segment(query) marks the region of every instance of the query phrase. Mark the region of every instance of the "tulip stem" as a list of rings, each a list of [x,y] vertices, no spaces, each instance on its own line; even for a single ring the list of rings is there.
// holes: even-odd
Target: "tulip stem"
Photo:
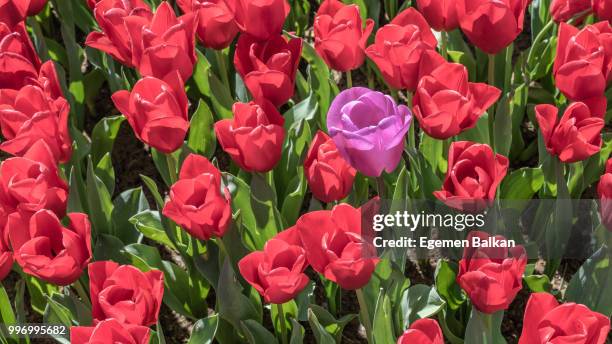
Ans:
[[[170,184],[174,184],[178,179],[177,172],[177,163],[175,158],[171,153],[167,153],[169,154],[166,154],[167,165],[169,173],[170,180]]]
[[[352,74],[351,70],[347,71],[346,74],[347,88],[351,88],[353,87]]]
[[[448,60],[448,36],[447,32],[443,31],[441,31],[441,53],[445,60]]]
[[[494,130],[495,108],[495,104],[492,104],[488,111],[489,138],[491,148],[495,149],[494,136]],[[495,86],[495,54],[489,54],[488,73],[488,82],[490,86]]]
[[[288,333],[287,329],[285,316],[283,308],[283,305],[279,303],[280,304],[276,304],[279,319],[280,323],[281,333],[281,339],[283,344],[287,344],[287,337]]]
[[[215,53],[219,70],[219,75],[220,73],[221,80],[223,83],[227,88],[229,90],[231,89],[229,80],[227,67],[225,61],[225,56],[223,52],[223,50],[215,50]]]
[[[357,296],[360,309],[361,320],[363,324],[366,331],[367,342],[372,344],[372,324],[370,318],[369,312],[364,294],[362,289],[356,289],[355,291]]]
[[[381,174],[381,176],[377,177],[376,179],[376,183],[378,195],[380,198],[384,199],[386,194],[386,187],[384,179]]]

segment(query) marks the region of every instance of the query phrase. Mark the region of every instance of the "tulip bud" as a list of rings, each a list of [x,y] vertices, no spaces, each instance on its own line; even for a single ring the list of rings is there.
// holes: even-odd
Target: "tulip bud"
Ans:
[[[136,83],[131,92],[124,90],[113,93],[112,99],[116,107],[127,119],[137,137],[145,143],[165,153],[174,152],[182,146],[189,126],[188,117],[188,101],[181,78],[177,73],[166,81],[151,77],[142,78]]]
[[[294,95],[295,80],[302,49],[302,40],[297,38],[288,41],[280,35],[274,36],[265,41],[259,41],[255,37],[244,34],[238,38],[234,60],[236,69],[243,79],[246,86],[256,101],[262,103],[266,100],[278,107],[286,103]]]
[[[191,153],[185,160],[181,168],[178,181],[170,188],[169,199],[163,209],[163,215],[171,219],[192,235],[201,240],[207,240],[213,237],[223,237],[231,219],[231,202],[228,188],[221,189],[221,175],[218,169],[211,164],[206,158]]]
[[[319,130],[313,140],[309,149],[304,165],[304,169],[308,184],[315,198],[327,203],[338,201],[346,197],[351,192],[356,170],[349,165],[340,154],[332,139],[323,132]]]
[[[364,51],[368,38],[372,31],[374,26],[374,21],[371,19],[367,19],[364,29],[363,27],[358,5],[343,5],[339,0],[325,0],[321,5],[314,20],[315,48],[317,52],[329,66],[333,69],[344,72],[358,68],[363,64],[365,57]]]
[[[265,172],[271,171],[281,158],[282,148],[284,137],[284,119],[270,102],[264,102],[260,105],[253,102],[247,104],[243,103],[235,103],[233,107],[234,118],[222,120],[215,123],[215,132],[221,146],[239,166],[246,171]]]

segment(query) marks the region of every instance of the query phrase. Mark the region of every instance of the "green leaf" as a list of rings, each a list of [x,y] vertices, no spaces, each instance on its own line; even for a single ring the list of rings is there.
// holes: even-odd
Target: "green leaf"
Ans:
[[[408,328],[410,324],[419,319],[430,317],[436,314],[444,307],[445,303],[438,294],[436,288],[421,284],[412,286],[404,291],[400,304],[403,316],[403,322],[404,328]]]
[[[347,324],[358,316],[355,314],[349,314],[337,319],[328,311],[325,308],[311,303],[309,311],[313,313],[317,321],[325,330],[329,334],[334,338],[335,342],[340,342],[342,335],[343,331]],[[311,321],[310,312],[309,314],[309,321]],[[312,328],[312,321],[311,326]]]
[[[524,280],[529,289],[533,292],[550,292],[552,288],[549,277],[546,275],[532,275],[524,277]]]
[[[3,285],[0,282],[0,319],[3,324],[16,324],[16,318],[12,308],[11,302],[5,289]]]
[[[156,242],[167,246],[173,249],[177,249],[174,244],[167,235],[162,224],[159,211],[146,210],[135,215],[128,220],[132,223],[136,229],[146,237]]]
[[[501,334],[501,325],[503,318],[504,311],[500,311],[493,314],[486,314],[479,312],[474,306],[467,325],[465,336],[465,344],[503,344],[507,342]]]
[[[200,100],[198,107],[194,114],[192,115],[187,145],[194,153],[205,156],[210,159],[214,154],[216,146],[216,139],[214,129],[214,120],[213,115],[209,107],[204,101]]]
[[[92,142],[91,152],[93,164],[97,165],[104,155],[112,152],[114,143],[122,123],[126,118],[123,116],[114,116],[112,117],[106,117],[101,120],[93,127],[91,140]]]
[[[513,131],[512,124],[512,118],[510,110],[510,101],[506,94],[497,104],[495,117],[494,120],[494,139],[496,153],[500,154],[507,157],[509,154],[512,142],[512,135]]]
[[[110,218],[113,208],[110,194],[104,183],[95,175],[91,159],[89,159],[87,166],[86,186],[87,188],[87,198],[89,211],[89,217],[96,234],[113,234],[111,219]]]
[[[446,302],[451,309],[456,310],[466,301],[465,297],[460,288],[456,283],[456,279],[458,268],[457,263],[441,259],[438,262],[435,273],[435,283],[436,289],[441,298]]]
[[[241,328],[241,323],[246,320],[251,319],[260,322],[262,321],[262,317],[248,297],[242,293],[242,287],[237,280],[234,272],[228,259],[226,259],[223,265],[219,279],[219,284],[216,289],[218,299],[217,308],[220,316],[232,324],[236,328]]]
[[[303,344],[304,340],[304,336],[305,332],[304,328],[299,322],[292,318],[291,321],[293,330],[292,331],[290,339],[290,344]]]
[[[232,107],[234,102],[228,88],[222,84],[214,73],[212,73],[211,65],[204,54],[197,50],[196,51],[198,59],[194,68],[193,79],[200,93],[208,98],[211,102],[216,113],[218,119],[228,118],[232,118]]]
[[[374,315],[372,333],[374,343],[394,343],[395,339],[393,325],[394,321],[392,317],[393,312],[392,312],[390,299],[381,287]]]
[[[94,172],[97,177],[103,182],[107,189],[109,194],[112,195],[114,191],[115,185],[115,173],[112,164],[110,153],[106,153],[98,163],[96,167]]]
[[[258,322],[252,319],[248,319],[241,322],[241,327],[246,336],[249,343],[254,344],[268,343],[273,344],[275,343],[278,344],[278,342],[274,335],[268,331],[265,327]]]
[[[566,293],[566,300],[582,304],[595,311],[602,313],[608,317],[612,316],[612,296],[610,292],[612,285],[612,271],[610,249],[604,246],[596,252],[582,265],[578,271],[572,278],[568,286]]]
[[[113,200],[113,210],[111,216],[113,227],[118,236],[123,242],[130,243],[136,242],[141,234],[135,230],[134,225],[130,222],[130,218],[134,215],[150,208],[142,190],[143,189],[139,187],[124,191]]]
[[[500,187],[500,198],[511,200],[527,200],[532,198],[542,187],[544,183],[544,174],[540,168],[522,168],[514,171],[504,178]]]
[[[188,344],[212,344],[218,327],[219,317],[217,313],[206,318],[198,320],[194,325],[192,329],[190,338]]]
[[[336,342],[334,338],[331,334],[327,332],[324,326],[320,323],[312,309],[308,309],[308,320],[316,341],[319,344],[335,344]]]

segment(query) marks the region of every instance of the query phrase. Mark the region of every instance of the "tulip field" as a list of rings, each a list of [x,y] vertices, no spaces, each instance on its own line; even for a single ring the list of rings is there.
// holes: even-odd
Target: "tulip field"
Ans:
[[[612,344],[612,20],[612,0],[0,0],[0,344],[70,343],[79,344],[239,344],[364,343],[373,344]]]

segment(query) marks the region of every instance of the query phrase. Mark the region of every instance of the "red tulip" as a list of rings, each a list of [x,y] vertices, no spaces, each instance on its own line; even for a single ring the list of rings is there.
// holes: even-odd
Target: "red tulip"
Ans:
[[[395,89],[406,89],[411,91],[415,90],[419,77],[419,66],[424,52],[428,50],[435,50],[438,43],[425,19],[415,8],[408,8],[395,17],[390,23],[379,29],[376,34],[375,43],[366,48],[366,54],[375,62],[387,83]]]
[[[271,239],[266,244],[263,251],[252,252],[240,260],[238,264],[240,272],[247,282],[253,286],[264,298],[266,303],[281,304],[289,301],[298,295],[310,281],[304,273],[307,264],[304,249],[299,246],[289,244],[283,240]]]
[[[6,216],[13,212],[19,212],[24,218],[28,218],[39,210],[47,209],[55,213],[59,218],[63,218],[66,210],[68,195],[68,185],[60,178],[55,159],[51,151],[44,141],[40,140],[33,144],[23,157],[10,158],[0,163],[0,204]]]
[[[509,162],[507,158],[499,154],[495,154],[489,145],[466,141],[456,141],[450,145],[447,174],[441,190],[434,192],[434,196],[447,205],[454,208],[466,211],[477,211],[483,209],[494,200],[497,188],[507,173]]]
[[[5,23],[8,27],[12,28],[23,21],[26,18],[29,5],[29,1],[19,0],[0,0],[0,22]]]
[[[129,67],[133,67],[137,65],[133,63],[133,46],[134,42],[132,41],[125,23],[125,18],[130,18],[130,22],[135,22],[140,21],[143,26],[150,21],[153,15],[148,5],[142,0],[100,0],[93,3],[89,2],[90,7],[95,4],[94,13],[95,18],[102,31],[100,32],[94,31],[89,34],[85,43],[86,45],[100,50],[109,54],[123,64]]]
[[[2,281],[10,272],[12,268],[14,260],[13,257],[13,252],[10,250],[8,238],[8,234],[5,230],[5,226],[8,214],[3,208],[0,204],[0,281]]]
[[[225,152],[244,170],[252,172],[268,172],[280,161],[284,137],[284,119],[270,102],[264,102],[260,105],[253,103],[235,103],[233,107],[234,118],[222,120],[215,123],[215,132],[220,144]]]
[[[229,3],[235,15],[235,19],[238,26],[241,31],[250,35],[261,41],[272,39],[280,34],[285,21],[291,9],[287,0],[234,0]]]
[[[86,0],[86,2],[89,8],[93,10],[94,9],[95,9],[96,4],[102,0]]]
[[[374,27],[374,21],[367,18],[364,29],[358,6],[354,4],[350,5],[344,5],[338,0],[325,0],[321,5],[315,17],[314,24],[315,48],[317,52],[329,66],[333,69],[344,72],[358,68],[363,64],[365,57],[365,49],[367,41]]]
[[[211,164],[206,158],[191,153],[184,161],[180,171],[179,179],[170,189],[169,198],[163,210],[163,215],[171,219],[196,238],[206,241],[212,237],[222,237],[227,229],[232,214],[230,194],[227,188],[221,189],[221,175],[218,169]]]
[[[567,163],[571,163],[584,160],[600,151],[602,143],[601,132],[605,124],[603,119],[592,115],[587,105],[583,103],[572,103],[566,110],[561,119],[558,119],[558,109],[552,105],[542,104],[535,107],[536,118],[544,139],[547,151],[552,155],[558,156],[560,161]]]
[[[417,0],[418,9],[427,20],[428,23],[437,31],[447,31],[449,32],[459,27],[459,25],[455,1],[443,0]]]
[[[604,344],[610,330],[610,320],[608,316],[593,311],[581,304],[571,303],[559,304],[553,295],[546,293],[533,293],[528,300],[524,315],[522,334],[519,340],[518,344],[572,343],[595,344]]]
[[[600,205],[599,212],[600,210],[601,223],[610,231],[612,231],[612,159],[607,161],[606,166],[605,173],[601,177],[598,184],[597,189],[598,195],[600,199]]]
[[[299,232],[296,226],[292,226],[292,227],[286,229],[277,234],[274,238],[274,239],[281,240],[285,242],[290,245],[298,246],[302,247],[303,246],[301,240]]]
[[[124,324],[114,319],[109,319],[100,322],[95,326],[85,327],[87,326],[74,326],[70,328],[70,344],[112,344],[116,343],[135,344],[149,344],[150,329],[144,326]]]
[[[5,53],[13,53],[21,56],[27,59],[36,69],[40,68],[41,64],[40,60],[27,33],[24,23],[21,23],[12,28],[8,27],[5,23],[0,22],[0,54]]]
[[[28,85],[18,90],[0,89],[0,123],[2,127],[2,134],[6,140],[0,144],[0,149],[10,154],[19,156],[24,154],[33,144],[40,140],[44,141],[52,151],[56,159],[61,162],[69,162],[72,152],[72,142],[68,128],[68,118],[70,110],[68,102],[63,98],[51,99],[49,95],[51,88],[44,90],[37,86]]]
[[[468,71],[463,65],[452,63],[443,63],[429,75],[422,78],[419,83],[413,101],[413,111],[421,127],[428,135],[438,139],[447,139],[475,126],[480,118],[499,97],[502,91],[494,87],[483,83],[474,83],[468,82]]]
[[[550,6],[550,12],[554,20],[558,23],[567,21],[571,19],[575,16],[590,9],[591,7],[591,0],[553,0]]]
[[[151,270],[143,273],[132,265],[120,265],[111,261],[98,261],[88,265],[90,284],[90,293],[92,305],[92,315],[95,321],[100,321],[113,318],[123,324],[150,326],[156,323],[161,305],[164,289],[163,273],[158,270]]]
[[[161,79],[173,77],[177,70],[183,81],[191,77],[194,65],[197,60],[195,49],[195,36],[197,28],[197,14],[189,13],[177,18],[174,11],[169,3],[164,0],[158,8],[150,21],[144,17],[132,16],[124,19],[132,44],[132,65],[136,66],[141,75],[155,77]]]
[[[296,226],[301,238],[309,264],[318,272],[344,289],[351,290],[361,288],[368,283],[379,260],[376,255],[375,246],[363,239],[361,209],[356,209],[347,204],[341,204],[334,207],[331,211],[325,210],[306,213],[298,219]]]
[[[507,309],[522,287],[522,278],[527,262],[526,250],[521,245],[512,248],[494,247],[475,247],[471,244],[477,237],[479,242],[492,238],[485,232],[473,231],[467,236],[470,246],[465,248],[462,259],[459,264],[459,272],[457,276],[457,282],[470,298],[473,305],[481,312],[491,314],[501,310]],[[501,236],[494,236],[498,240],[506,240]]]
[[[184,13],[197,12],[198,20],[197,34],[200,41],[207,47],[219,50],[228,47],[238,33],[238,28],[235,22],[233,13],[229,4],[235,0],[177,0],[178,5]]]
[[[295,79],[302,49],[302,39],[296,38],[288,41],[282,36],[275,36],[265,41],[258,41],[255,37],[247,35],[241,35],[238,40],[234,60],[236,69],[243,79],[247,87],[255,99],[260,102],[267,100],[271,102],[276,106],[280,106],[287,102],[294,94]]]
[[[31,83],[31,80],[36,80],[38,77],[38,71],[27,58],[18,54],[11,52],[0,52],[0,89],[9,89],[18,90]]]
[[[328,135],[321,131],[318,131],[314,138],[308,151],[304,165],[304,170],[308,184],[315,198],[327,203],[338,201],[348,196],[352,189],[353,182],[357,171],[341,156],[334,142]]]
[[[16,213],[9,215],[7,224],[11,246],[14,252],[14,257],[25,273],[29,274],[53,284],[63,286],[71,284],[77,280],[92,257],[90,223],[86,214],[74,213],[67,214],[70,221],[69,227],[63,227],[58,218],[54,213],[48,210],[40,210],[27,219]]]
[[[444,341],[442,331],[437,321],[429,318],[424,318],[416,321],[411,324],[409,329],[404,332],[402,336],[398,339],[397,344],[410,344],[414,343],[423,344],[444,344]]]
[[[531,0],[458,0],[456,7],[461,29],[472,43],[485,52],[489,54],[496,54],[513,42],[523,30],[525,11]]]
[[[27,15],[30,16],[34,16],[40,13],[45,7],[47,3],[47,0],[29,0],[29,6],[27,11]]]
[[[596,15],[599,20],[608,20],[608,21],[612,20],[612,3],[609,2],[611,1],[605,0],[592,0],[592,7]]]
[[[604,117],[606,110],[606,99],[604,94],[608,83],[612,78],[612,28],[608,22],[601,22],[596,24],[587,26],[582,30],[565,23],[560,23],[557,52],[553,70],[557,88],[570,100],[583,102],[591,108],[591,112],[600,117]]]
[[[43,63],[39,71],[38,78],[36,81],[31,81],[33,85],[38,85],[45,93],[48,97],[55,100],[56,99],[64,96],[60,86],[59,80],[58,80],[55,66],[54,62],[50,60],[44,63]]]
[[[136,135],[140,140],[164,153],[174,152],[182,146],[189,126],[188,117],[188,101],[181,78],[178,73],[165,81],[152,77],[144,77],[137,82],[131,92],[124,90],[112,94],[112,100],[119,111],[124,114]]]

